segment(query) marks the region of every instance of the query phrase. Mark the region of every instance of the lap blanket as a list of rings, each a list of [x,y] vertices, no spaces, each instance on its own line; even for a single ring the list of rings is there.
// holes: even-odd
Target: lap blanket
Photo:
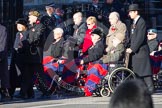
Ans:
[[[55,62],[54,62],[53,58],[54,60],[54,58],[50,56],[45,56],[47,57],[44,57],[43,61],[44,69],[44,73],[41,73],[41,74],[37,72],[35,72],[34,82],[36,86],[39,90],[43,92],[43,94],[49,93],[47,94],[53,94],[55,92],[57,84],[56,83],[53,78],[51,78],[47,72],[47,71],[49,68],[52,69],[52,70],[57,72],[58,70],[58,73],[60,68],[59,65]]]
[[[87,68],[87,78],[85,80],[85,86],[83,87],[85,95],[86,96],[91,96],[96,88],[97,86],[97,84],[99,84],[102,78],[107,75],[108,71],[107,72],[108,68],[108,65],[106,64],[96,64],[90,63],[86,66]],[[64,81],[67,83],[71,84],[75,84],[77,80],[78,76],[79,73],[84,70],[84,66],[82,65],[78,65],[76,61],[75,63],[75,60],[73,60],[65,64],[65,66],[63,70],[62,79]]]
[[[108,71],[108,65],[106,64],[92,63],[90,63],[86,65],[87,72],[86,75],[87,73],[87,78],[85,80],[85,86],[83,87],[85,95],[86,96],[91,96],[96,88],[97,86],[97,84],[99,84],[101,80],[102,79],[107,75]],[[72,60],[70,61],[66,61],[64,62],[64,66],[62,70],[62,81],[66,83],[71,85],[72,86],[74,85],[75,86],[77,79],[80,76],[78,76],[84,69],[84,65],[79,65],[77,61],[76,60]],[[54,62],[51,62],[51,59],[53,59],[49,57],[48,59],[47,57],[45,62],[44,60],[44,70],[47,70],[49,68],[55,71],[58,71],[58,67],[59,67],[58,63]],[[73,88],[75,87],[70,87]]]
[[[150,56],[151,62],[151,67],[153,74],[157,74],[160,70],[161,63],[162,59],[162,55],[157,55],[153,56]]]
[[[43,61],[44,71],[46,73],[48,69],[51,69],[58,74],[63,74],[62,73],[64,65],[64,62],[66,61],[62,60],[62,63],[58,63],[57,60],[56,61],[53,57],[49,56],[45,56],[47,57],[44,57]],[[59,73],[59,72],[60,72],[61,73]]]
[[[99,84],[102,79],[107,75],[108,71],[108,65],[106,64],[95,64],[89,68],[87,74],[87,80],[86,80],[84,88],[85,96],[91,96],[93,93],[95,89],[96,91],[97,84]]]

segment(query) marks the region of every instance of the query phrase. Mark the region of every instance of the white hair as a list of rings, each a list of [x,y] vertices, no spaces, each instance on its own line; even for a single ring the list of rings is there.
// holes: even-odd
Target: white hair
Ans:
[[[115,12],[112,12],[109,14],[115,17],[120,20],[120,17],[119,13],[114,11]]]
[[[62,28],[56,28],[52,31],[55,33],[58,33],[63,34],[64,32]]]

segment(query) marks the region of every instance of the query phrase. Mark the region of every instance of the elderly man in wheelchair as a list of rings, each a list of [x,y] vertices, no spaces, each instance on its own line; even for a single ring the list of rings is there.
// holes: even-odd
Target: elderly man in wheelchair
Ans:
[[[69,89],[72,91],[84,93],[85,90],[81,90],[83,89],[77,86],[76,88],[76,83],[75,83],[80,73],[83,69],[83,67],[87,67],[85,68],[88,69],[94,65],[91,65],[102,57],[104,51],[104,47],[103,40],[102,40],[104,36],[102,30],[98,28],[92,31],[92,40],[93,44],[89,50],[88,52],[88,56],[81,56],[77,58],[74,58],[72,57],[74,52],[72,47],[74,47],[72,42],[67,44],[70,45],[72,44],[72,46],[69,46],[69,49],[67,49],[67,46],[63,48],[62,58],[61,56],[56,62],[56,60],[52,61],[50,59],[52,58],[45,58],[43,64],[44,64],[44,68],[46,72],[51,78],[53,80],[59,85],[68,89],[67,86],[71,86],[70,87]],[[60,71],[60,66],[64,66],[63,67],[61,71],[62,72],[60,76],[58,75],[58,71]],[[107,71],[105,71],[104,76],[107,74]],[[61,79],[60,81],[60,77],[61,75]],[[86,91],[85,94],[86,96]],[[51,85],[50,83],[49,85]],[[65,44],[66,46],[66,43]]]
[[[114,37],[112,40],[113,45],[114,46],[109,49],[108,54],[103,56],[104,48],[102,40],[101,42],[103,36],[102,31],[100,31],[97,27],[92,33],[92,39],[93,45],[88,51],[88,56],[82,57],[78,59],[73,60],[66,64],[62,74],[62,80],[69,84],[73,85],[78,87],[75,92],[81,92],[86,96],[91,96],[94,92],[103,96],[108,96],[110,95],[110,91],[113,92],[113,91],[117,85],[123,81],[129,79],[129,78],[133,78],[135,77],[134,73],[130,70],[124,67],[119,68],[112,72],[109,72],[109,75],[108,72],[108,67],[111,67],[109,63],[111,62],[111,64],[116,64],[115,61],[117,61],[121,59],[124,51],[124,47],[123,42],[124,38],[125,37],[121,38],[118,37],[122,37],[120,33],[115,36]],[[81,84],[81,86],[77,84],[76,86],[76,82],[82,83]],[[122,61],[121,65],[122,67],[124,63]],[[109,84],[108,82],[110,81],[111,83]],[[85,71],[86,69],[86,73],[85,75]],[[117,65],[119,64],[118,62]],[[109,78],[106,77],[108,76]]]
[[[122,34],[118,33],[112,40],[113,47],[110,48],[106,55],[103,56],[104,49],[103,38],[104,36],[102,30],[98,28],[97,28],[92,31],[92,39],[93,45],[89,48],[88,53],[89,54],[85,56],[81,56],[75,59],[71,60],[65,59],[61,59],[54,63],[53,67],[57,70],[53,71],[58,71],[59,69],[59,65],[63,65],[62,72],[62,74],[60,78],[59,77],[56,73],[51,76],[51,77],[58,85],[63,87],[67,89],[68,90],[73,91],[85,96],[92,96],[94,92],[98,95],[105,96],[109,96],[111,91],[112,93],[114,90],[121,82],[130,78],[134,78],[135,77],[134,73],[130,70],[124,67],[123,62],[115,62],[121,60],[121,58],[123,58],[124,49],[123,42],[124,38],[120,38]],[[113,69],[116,68],[118,69]]]
[[[162,72],[160,71],[161,67],[162,55],[162,49],[161,51],[162,46],[162,42],[159,42],[158,38],[157,37],[158,34],[156,29],[148,29],[147,35],[148,43],[150,51],[150,53],[151,67],[153,74],[153,79],[155,91],[156,89],[160,89],[162,86],[161,87],[162,83]]]
[[[90,92],[89,87],[92,88],[91,84],[92,85],[94,85],[99,82],[92,82],[86,83],[88,81],[85,81],[85,84],[83,87],[78,87],[78,85],[76,85],[76,80],[77,82],[78,78],[83,71],[86,66],[87,74],[86,72],[87,76],[86,80],[94,76],[89,76],[89,69],[92,68],[96,61],[97,62],[102,56],[104,51],[103,36],[104,38],[103,31],[101,29],[97,28],[92,31],[92,36],[91,36],[93,44],[89,49],[88,51],[88,55],[84,56],[81,56],[75,59],[71,60],[68,62],[63,65],[65,65],[63,71],[62,76],[62,80],[65,82],[74,86],[76,86],[79,88],[74,92],[80,92],[86,96],[92,95],[91,90]],[[105,68],[105,71],[99,76],[94,77],[94,79],[99,79],[98,81],[100,80],[100,77],[102,77],[106,75],[107,74],[107,70]]]

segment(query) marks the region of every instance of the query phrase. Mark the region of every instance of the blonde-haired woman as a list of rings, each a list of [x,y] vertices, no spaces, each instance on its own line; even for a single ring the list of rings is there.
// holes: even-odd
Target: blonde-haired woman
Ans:
[[[91,17],[88,17],[86,21],[88,29],[86,30],[86,34],[85,35],[83,44],[82,49],[82,53],[86,55],[86,54],[88,50],[92,45],[93,44],[92,41],[91,34],[92,30],[96,28],[97,26],[97,21],[95,17],[93,16],[89,16]]]

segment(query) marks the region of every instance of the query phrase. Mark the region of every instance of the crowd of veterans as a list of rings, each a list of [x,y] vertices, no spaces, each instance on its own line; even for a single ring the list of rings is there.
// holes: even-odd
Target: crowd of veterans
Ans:
[[[129,6],[128,13],[133,22],[130,31],[130,35],[128,32],[129,30],[126,25],[122,20],[123,16],[121,13],[120,7],[116,7],[115,2],[107,0],[108,3],[102,8],[107,10],[107,19],[100,15],[96,16],[97,14],[89,12],[85,20],[82,12],[75,12],[72,17],[73,21],[73,27],[68,25],[67,26],[63,26],[64,21],[62,17],[62,10],[58,8],[57,9],[51,4],[45,7],[47,14],[42,17],[38,10],[33,9],[28,12],[28,21],[24,18],[20,18],[16,21],[17,31],[12,51],[12,57],[9,72],[7,72],[8,67],[7,60],[7,53],[6,42],[7,36],[5,27],[1,25],[0,28],[0,41],[3,45],[0,46],[0,65],[1,101],[5,101],[9,100],[13,98],[30,99],[35,97],[33,88],[34,84],[34,76],[35,72],[39,73],[43,76],[45,72],[49,77],[56,82],[60,80],[72,85],[77,86],[77,90],[85,96],[92,96],[97,86],[100,82],[108,73],[109,63],[117,61],[122,60],[126,52],[130,54],[129,68],[136,74],[138,78],[145,82],[150,92],[153,93],[154,89],[150,60],[150,53],[153,54],[158,44],[157,40],[153,41],[156,43],[151,42],[149,36],[157,34],[146,34],[146,25],[144,19],[140,16],[139,12],[140,10],[138,4],[132,4]],[[81,86],[76,84],[77,80],[81,74],[85,74],[84,82]],[[106,20],[107,32],[105,32],[103,26],[98,25],[100,20]],[[21,88],[18,94],[15,94],[15,91],[18,86]],[[93,7],[100,6],[95,2],[98,0],[94,0]],[[149,45],[154,44],[153,48],[149,49],[148,44],[149,43]],[[114,7],[110,9],[108,9],[112,3]],[[60,73],[60,65],[62,66],[61,75]],[[69,27],[71,33],[68,34]],[[55,86],[60,86],[56,83]],[[153,39],[157,38],[155,36]]]

